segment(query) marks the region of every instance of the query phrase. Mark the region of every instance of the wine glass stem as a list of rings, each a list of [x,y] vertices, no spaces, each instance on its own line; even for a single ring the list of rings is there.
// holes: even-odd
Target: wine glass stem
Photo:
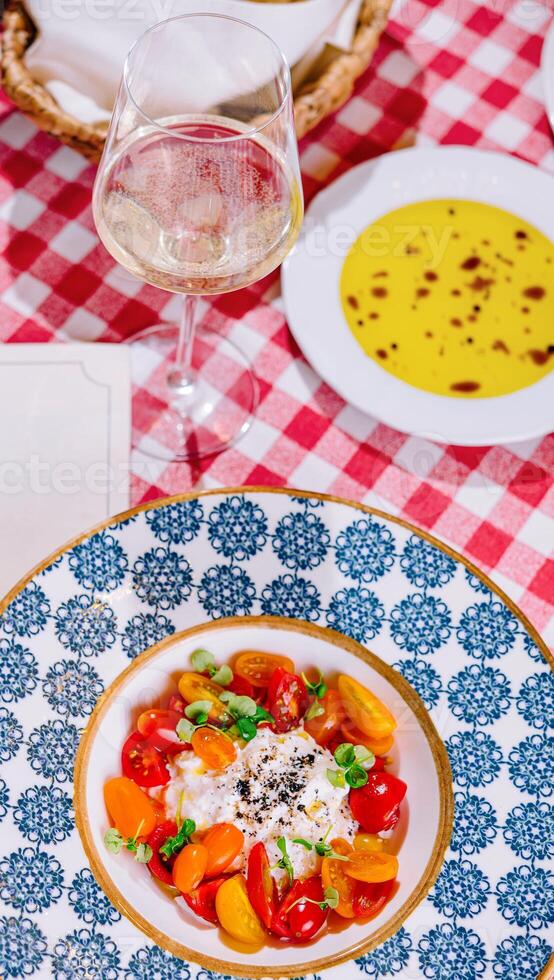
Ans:
[[[173,365],[168,372],[168,385],[174,392],[176,396],[184,395],[192,390],[194,383],[194,372],[192,368],[192,354],[195,331],[197,300],[198,296],[186,294],[183,300],[175,360]]]

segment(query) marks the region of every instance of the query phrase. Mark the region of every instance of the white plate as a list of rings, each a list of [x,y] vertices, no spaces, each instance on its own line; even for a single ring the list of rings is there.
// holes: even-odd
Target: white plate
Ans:
[[[356,167],[319,194],[309,208],[302,235],[283,267],[283,292],[290,328],[311,365],[342,397],[361,410],[398,429],[441,442],[463,445],[486,445],[511,442],[539,436],[554,430],[554,371],[529,387],[501,397],[470,399],[450,398],[422,391],[392,376],[362,352],[346,323],[340,302],[339,282],[343,261],[356,238],[372,221],[398,207],[418,201],[443,197],[477,201],[508,210],[534,225],[550,238],[554,233],[554,179],[538,169],[507,155],[457,147],[398,150]]]

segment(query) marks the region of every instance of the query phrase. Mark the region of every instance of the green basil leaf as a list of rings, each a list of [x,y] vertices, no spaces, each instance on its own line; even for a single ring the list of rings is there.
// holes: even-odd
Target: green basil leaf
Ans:
[[[228,665],[224,664],[212,674],[212,680],[216,683],[224,687],[230,684],[233,679],[233,671]]]
[[[327,769],[326,774],[328,781],[335,787],[340,788],[344,788],[345,782],[344,773],[340,770],[331,769]]]
[[[353,764],[345,773],[346,782],[353,788],[358,788],[364,785],[368,782],[368,776],[366,770],[357,764]]]
[[[348,742],[346,742],[339,745],[334,752],[334,757],[337,764],[342,768],[350,767],[356,761],[354,746]]]
[[[192,653],[191,658],[191,664],[196,672],[201,673],[215,666],[215,659],[212,653],[205,649],[199,648]]]

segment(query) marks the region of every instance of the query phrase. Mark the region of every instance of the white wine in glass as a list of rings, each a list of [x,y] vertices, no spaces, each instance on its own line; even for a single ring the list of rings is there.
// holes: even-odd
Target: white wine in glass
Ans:
[[[165,459],[189,459],[215,453],[229,446],[246,430],[256,406],[257,388],[246,358],[229,339],[203,328],[195,332],[196,297],[229,292],[256,282],[280,265],[296,239],[304,216],[288,68],[278,48],[265,34],[248,24],[224,16],[196,14],[164,21],[143,34],[129,52],[109,134],[94,188],[93,205],[98,234],[113,257],[135,276],[162,289],[185,294],[180,329],[163,323],[131,338],[138,353],[165,364],[149,419],[142,406],[140,428],[149,432],[146,451]]]

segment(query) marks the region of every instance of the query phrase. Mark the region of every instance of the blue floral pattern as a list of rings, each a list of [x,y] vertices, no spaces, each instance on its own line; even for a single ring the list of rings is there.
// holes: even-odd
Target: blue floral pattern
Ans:
[[[31,787],[24,791],[19,798],[13,816],[14,822],[22,834],[27,840],[44,844],[58,843],[66,839],[72,832],[74,825],[72,799],[60,787],[39,785]]]
[[[123,649],[131,660],[147,649],[175,632],[175,626],[165,614],[140,613],[131,617],[123,632],[121,641]]]
[[[430,897],[432,903],[446,918],[467,917],[473,917],[482,912],[487,903],[490,890],[490,884],[487,878],[477,865],[467,860],[453,860],[445,862]]]
[[[157,539],[165,544],[181,545],[188,544],[199,534],[204,515],[202,504],[198,501],[193,499],[175,504],[171,504],[164,508],[156,508],[145,513],[145,520]]]
[[[444,601],[435,597],[421,593],[414,593],[403,600],[392,609],[390,620],[391,634],[397,646],[410,652],[422,655],[434,652],[447,641],[451,633],[451,614]]]
[[[10,710],[4,707],[0,707],[0,761],[5,763],[15,756],[21,744],[23,737],[23,728],[19,723],[15,714]]]
[[[387,940],[380,946],[370,953],[366,954],[358,959],[356,961],[362,972],[378,980],[383,977],[388,977],[402,973],[408,962],[413,946],[411,937],[402,926],[396,934]]]
[[[437,550],[435,546],[416,535],[411,535],[403,550],[400,561],[401,568],[411,585],[419,589],[443,587],[448,584],[456,573],[456,562],[447,554]]]
[[[94,599],[89,593],[74,597],[63,603],[56,612],[55,621],[56,634],[62,646],[73,653],[83,656],[96,656],[111,648],[115,644],[117,623],[114,612],[107,604]]]
[[[61,897],[64,881],[63,871],[60,862],[46,852],[36,848],[28,847],[23,849],[19,849],[0,861],[0,898],[15,909],[29,913],[43,912]]]
[[[497,720],[509,710],[511,696],[510,685],[505,675],[495,668],[472,664],[454,677],[448,684],[448,702],[454,716],[461,719],[467,724],[485,726]]]
[[[12,639],[2,638],[0,642],[0,700],[6,703],[16,703],[32,692],[37,685],[38,671],[37,661],[32,652]]]
[[[128,565],[128,559],[120,543],[111,534],[101,531],[73,549],[69,556],[69,566],[76,580],[83,588],[98,593],[110,592],[116,589],[123,581]]]
[[[351,637],[359,642],[364,643],[374,638],[381,630],[385,613],[383,605],[374,593],[363,587],[350,587],[339,591],[331,598],[326,615],[326,620],[328,626]]]
[[[95,880],[90,870],[86,868],[76,874],[72,881],[68,897],[69,902],[79,919],[87,923],[104,926],[116,923],[121,919],[121,915],[112,905]]]
[[[52,969],[55,980],[117,980],[120,970],[120,952],[112,940],[105,937],[102,933],[83,928],[75,931],[60,940],[55,946],[52,958]]]
[[[11,980],[16,980],[32,975],[43,961],[47,950],[47,943],[43,933],[37,924],[27,917],[17,917],[11,916],[0,916],[0,975]]]
[[[167,547],[157,547],[147,552],[134,563],[133,570],[133,585],[139,598],[151,606],[164,610],[172,610],[187,600],[191,593],[192,572],[188,559]]]
[[[266,546],[268,526],[266,517],[261,507],[242,496],[232,496],[213,509],[209,515],[208,539],[216,552],[236,561],[242,561],[251,558]]]
[[[42,588],[35,582],[31,582],[10,604],[5,612],[0,618],[0,626],[7,635],[13,633],[20,637],[28,637],[35,636],[45,628],[50,614],[50,602]]]
[[[214,619],[230,616],[247,615],[252,611],[255,594],[255,586],[246,572],[239,566],[214,566],[208,569],[202,578],[198,596],[206,612]]]
[[[386,526],[370,517],[355,521],[337,536],[335,548],[335,560],[339,569],[345,576],[358,582],[373,583],[391,570],[395,561],[395,541],[392,533]]]
[[[315,585],[302,577],[286,574],[274,580],[263,590],[261,607],[264,614],[304,619],[308,621],[315,621],[320,617],[321,609],[320,594]]]
[[[518,710],[528,724],[534,728],[541,730],[554,727],[554,674],[550,673],[533,674],[522,684],[516,704]]]
[[[507,816],[503,833],[505,840],[518,857],[527,860],[543,860],[550,859],[554,852],[554,808],[544,801],[538,802],[534,801],[516,806]]]
[[[65,659],[56,663],[47,670],[42,686],[46,699],[53,709],[61,715],[76,718],[89,715],[92,711],[98,697],[103,691],[103,684],[96,670],[87,662]]]
[[[505,605],[497,601],[479,603],[468,608],[461,617],[457,633],[458,641],[470,656],[476,659],[486,658],[491,659],[502,657],[513,647],[518,627],[517,620]]]
[[[273,549],[284,566],[295,571],[304,571],[315,568],[325,559],[330,541],[330,534],[320,517],[312,512],[299,512],[285,515],[277,525],[273,539]]]
[[[113,906],[85,863],[73,815],[73,767],[79,739],[99,696],[132,658],[192,624],[231,615],[274,614],[320,623],[362,642],[401,673],[420,695],[447,740],[456,796],[452,839],[434,888],[398,931],[378,947],[337,970],[337,978],[391,980],[536,980],[551,952],[547,937],[554,910],[554,880],[548,863],[554,855],[554,686],[544,647],[479,575],[414,531],[380,515],[317,498],[246,490],[154,505],[83,539],[28,582],[0,615],[0,816],[3,844],[0,857],[0,974],[6,980],[195,980],[232,980],[230,975],[185,963],[149,943]]]

